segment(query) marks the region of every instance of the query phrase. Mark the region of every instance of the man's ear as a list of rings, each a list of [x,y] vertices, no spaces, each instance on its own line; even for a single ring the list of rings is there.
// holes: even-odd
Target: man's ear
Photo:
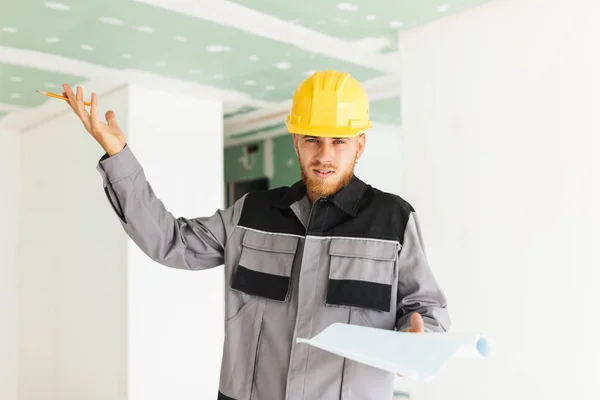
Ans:
[[[299,156],[298,148],[298,144],[299,136],[296,134],[292,134],[293,136],[293,143],[294,149],[296,153],[297,156]]]
[[[362,155],[366,146],[366,134],[363,132],[364,133],[360,133],[357,138],[357,158],[360,158]]]

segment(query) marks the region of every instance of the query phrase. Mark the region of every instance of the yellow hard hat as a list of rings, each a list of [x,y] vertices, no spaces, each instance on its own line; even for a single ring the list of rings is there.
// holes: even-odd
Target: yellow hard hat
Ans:
[[[349,137],[354,136],[372,127],[369,117],[369,104],[367,95],[360,83],[347,73],[330,70],[328,71],[319,71],[307,78],[298,86],[293,96],[291,108],[286,120],[286,125],[290,133],[312,136],[329,137]]]

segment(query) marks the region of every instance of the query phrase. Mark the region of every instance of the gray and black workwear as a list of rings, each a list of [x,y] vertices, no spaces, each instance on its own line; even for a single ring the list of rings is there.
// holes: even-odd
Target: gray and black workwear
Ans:
[[[333,323],[339,322],[392,330],[403,330],[409,327],[411,313],[418,312],[424,319],[426,331],[446,331],[450,324],[445,298],[428,265],[416,213],[409,203],[397,196],[377,190],[354,176],[347,186],[330,198],[320,198],[311,206],[302,181],[288,187],[247,194],[230,207],[216,212],[212,216],[197,218],[174,217],[156,196],[130,146],[109,158],[105,153],[97,167],[103,178],[105,192],[129,237],[153,260],[168,267],[191,270],[201,270],[224,265],[225,277],[225,336],[218,400],[249,400],[392,399],[395,375],[327,352],[309,345],[296,343],[296,337],[312,338]]]

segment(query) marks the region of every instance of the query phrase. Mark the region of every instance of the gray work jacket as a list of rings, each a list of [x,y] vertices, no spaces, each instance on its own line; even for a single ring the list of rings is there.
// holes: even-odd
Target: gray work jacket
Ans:
[[[296,341],[296,337],[311,338],[333,323],[338,322],[401,331],[408,327],[411,312],[418,312],[423,316],[427,331],[445,331],[450,324],[445,298],[428,265],[415,212],[411,205],[398,196],[377,190],[354,176],[347,186],[330,198],[321,198],[312,205],[307,199],[302,181],[288,187],[247,194],[230,207],[203,218],[173,217],[155,195],[130,147],[111,157],[102,156],[97,168],[103,178],[104,190],[126,233],[152,260],[169,267],[192,270],[201,270],[224,265],[226,289],[225,339],[220,375],[218,400],[243,400],[392,399],[395,375],[332,354]]]

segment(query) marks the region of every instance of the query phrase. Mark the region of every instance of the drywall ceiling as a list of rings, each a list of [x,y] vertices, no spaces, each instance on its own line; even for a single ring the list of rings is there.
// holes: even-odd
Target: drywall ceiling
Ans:
[[[73,85],[125,72],[127,77],[144,76],[150,79],[167,79],[200,91],[210,92],[224,101],[226,118],[288,101],[298,83],[316,69],[335,69],[347,71],[368,86],[368,82],[392,75],[399,67],[396,60],[396,38],[399,30],[408,29],[479,5],[490,0],[358,0],[348,3],[330,0],[308,0],[304,3],[280,0],[60,0],[55,2],[36,0],[2,0],[0,19],[0,117],[32,108],[52,100],[38,94],[34,90],[62,91],[60,85],[65,82]],[[399,123],[398,98],[373,101],[373,118],[389,123]]]
[[[348,40],[366,42],[370,39],[382,39],[396,36],[397,31],[403,29],[409,29],[435,20],[443,16],[452,14],[472,8],[488,1],[487,0],[353,0],[346,2],[338,0],[314,0],[296,1],[274,0],[230,0],[235,3],[270,14],[289,22],[335,37]],[[387,46],[382,46],[382,51],[386,52],[392,50]]]

